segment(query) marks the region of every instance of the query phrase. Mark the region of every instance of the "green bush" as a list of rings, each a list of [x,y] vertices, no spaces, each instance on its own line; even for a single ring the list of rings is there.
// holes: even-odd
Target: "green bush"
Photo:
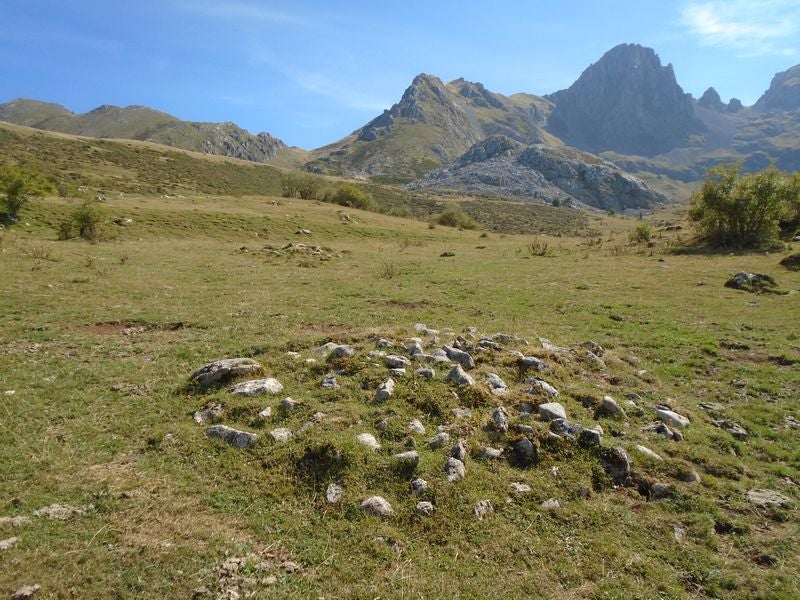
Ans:
[[[639,243],[644,242],[649,242],[652,237],[652,229],[650,223],[642,223],[629,233],[629,238],[631,242]]]
[[[98,241],[101,237],[101,232],[102,214],[96,202],[91,201],[87,201],[75,209],[68,220],[60,223],[58,231],[58,239],[63,240],[73,239],[77,236],[89,241]]]
[[[449,207],[440,215],[436,219],[436,223],[440,225],[465,229],[477,229],[477,223],[473,218],[466,214],[460,206],[453,205]]]
[[[308,173],[287,173],[282,176],[281,183],[283,197],[292,198],[298,197],[302,199],[316,199],[320,189],[320,178]]]
[[[332,198],[334,203],[344,206],[375,212],[379,210],[378,206],[373,199],[371,195],[354,185],[349,183],[343,183],[337,190]]]
[[[741,174],[741,164],[711,169],[702,187],[693,197],[688,217],[695,222],[702,238],[713,245],[749,248],[765,246],[775,241],[779,232],[780,220],[787,218],[798,205],[800,193],[800,177],[792,176],[773,167],[751,174]]]
[[[44,196],[48,193],[54,191],[51,183],[43,178],[39,173],[11,165],[5,165],[0,170],[0,192],[4,192],[3,206],[11,219],[16,220],[20,211],[31,199]]]

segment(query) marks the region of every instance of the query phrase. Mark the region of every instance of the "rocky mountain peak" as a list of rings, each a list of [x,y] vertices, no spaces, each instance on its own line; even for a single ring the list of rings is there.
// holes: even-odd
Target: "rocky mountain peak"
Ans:
[[[756,103],[756,107],[767,110],[792,110],[800,108],[800,65],[795,66],[775,75],[772,80],[769,88]]]
[[[720,111],[724,109],[727,106],[723,103],[719,94],[713,87],[709,87],[704,93],[698,101],[698,105],[708,109]]]
[[[610,150],[628,154],[652,156],[666,152],[686,142],[690,135],[704,130],[703,124],[695,115],[690,98],[677,83],[671,63],[664,67],[654,50],[635,44],[622,44],[610,50],[597,62],[589,66],[572,86],[549,97],[556,105],[548,120],[550,131],[572,145],[594,152]]]

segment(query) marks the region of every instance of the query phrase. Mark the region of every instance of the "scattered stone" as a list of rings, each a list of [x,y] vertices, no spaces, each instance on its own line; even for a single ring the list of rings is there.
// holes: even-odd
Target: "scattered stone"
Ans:
[[[339,384],[336,377],[335,373],[331,372],[326,374],[323,378],[321,385],[324,389],[339,389]]]
[[[513,447],[516,458],[523,464],[528,464],[536,460],[537,456],[537,447],[527,438],[523,438],[515,443]]]
[[[461,365],[464,369],[469,370],[473,369],[475,366],[474,360],[470,354],[464,351],[454,347],[445,345],[442,348],[449,359]]]
[[[793,429],[795,430],[800,429],[800,420],[791,415],[787,415],[783,417],[782,423],[783,427],[787,429]]]
[[[222,415],[223,409],[222,405],[219,403],[211,403],[202,409],[194,413],[193,418],[194,422],[199,425],[217,419]]]
[[[446,432],[440,432],[428,441],[429,446],[433,449],[438,449],[442,447],[450,442],[450,435]]]
[[[720,428],[731,434],[734,438],[741,440],[746,440],[749,434],[746,429],[740,425],[730,420],[721,419],[723,420],[713,420],[712,422],[715,426]]]
[[[246,396],[250,397],[267,394],[275,394],[279,393],[283,390],[283,386],[276,378],[267,378],[263,379],[248,381],[240,383],[228,389],[228,391],[233,394]]]
[[[408,367],[412,363],[406,358],[401,356],[393,355],[389,355],[385,357],[385,363],[386,367],[391,369]]]
[[[662,461],[663,459],[662,457],[652,450],[642,445],[636,445],[635,448],[638,452],[650,458],[658,461]]]
[[[451,449],[450,456],[462,462],[466,461],[467,454],[467,450],[465,444],[463,440],[459,440]]]
[[[657,415],[661,421],[670,426],[678,428],[683,428],[691,424],[688,418],[671,410],[663,409],[656,409]]]
[[[262,420],[266,420],[270,418],[272,415],[272,407],[265,407],[263,410],[258,413],[257,417]]]
[[[415,510],[418,515],[423,516],[432,516],[434,512],[434,507],[432,503],[428,501],[421,501],[416,504]]]
[[[492,340],[504,344],[511,344],[513,343],[527,346],[529,343],[528,341],[515,335],[503,333],[496,333],[488,337]]]
[[[18,589],[12,594],[11,599],[14,600],[28,600],[34,596],[42,587],[38,584],[28,586],[24,586]]]
[[[560,504],[558,500],[554,498],[549,498],[540,504],[542,509],[550,511],[555,511],[560,509]]]
[[[447,479],[450,483],[455,483],[463,480],[466,474],[466,469],[464,463],[460,460],[450,457],[445,464],[445,472]]]
[[[54,504],[34,511],[33,515],[37,517],[45,517],[55,520],[64,521],[76,517],[84,517],[94,507],[90,505],[82,507]]]
[[[375,344],[377,348],[392,348],[394,345],[391,341],[384,338],[379,338],[376,342]]]
[[[352,346],[348,345],[337,345],[331,350],[330,356],[334,359],[349,358],[354,356],[356,352]]]
[[[602,454],[601,459],[604,467],[616,485],[622,484],[628,477],[630,473],[630,462],[627,454],[623,448],[618,446],[606,449]]]
[[[5,551],[10,549],[14,546],[19,542],[19,537],[11,537],[11,538],[0,540],[0,551]]]
[[[539,340],[542,347],[545,351],[553,353],[559,353],[574,354],[574,352],[571,348],[559,347],[555,345],[549,340],[545,338],[540,337]]]
[[[752,489],[747,492],[747,499],[753,504],[762,508],[781,507],[789,505],[791,501],[790,499],[777,491],[766,489]]]
[[[419,368],[414,371],[416,376],[431,380],[435,378],[436,374],[435,370],[431,368]]]
[[[511,427],[516,433],[521,433],[525,435],[533,435],[536,430],[532,426],[523,424],[515,424]]]
[[[532,394],[537,395],[542,395],[554,398],[559,396],[559,392],[550,384],[538,378],[533,378],[529,380],[531,387],[528,391]]]
[[[377,350],[373,350],[368,353],[368,358],[373,359],[382,359],[382,361],[382,362],[386,362],[383,359],[385,359],[386,355],[387,354],[383,351]]]
[[[412,494],[419,495],[423,493],[429,489],[428,483],[424,479],[418,478],[411,481],[410,483]]]
[[[587,351],[585,355],[585,359],[589,362],[592,367],[599,370],[606,370],[606,365],[602,358],[590,351]]]
[[[545,361],[533,356],[524,356],[520,355],[518,362],[523,366],[533,368],[540,372],[545,372],[549,370],[549,368]]]
[[[0,526],[10,525],[13,528],[19,528],[26,525],[30,523],[30,518],[25,516],[16,516],[12,517],[0,517]]]
[[[293,360],[297,360],[301,358],[301,354],[297,352],[291,351],[287,351],[285,354],[286,357],[291,359]]]
[[[504,346],[490,339],[484,338],[479,340],[477,345],[479,350],[484,350],[489,349],[497,351],[501,351],[504,350]]]
[[[390,503],[381,496],[373,496],[366,499],[361,503],[360,508],[365,514],[382,518],[389,518],[395,513]]]
[[[531,415],[536,409],[531,403],[524,402],[517,405],[516,408],[520,415]]]
[[[501,458],[504,451],[503,449],[499,449],[491,447],[484,447],[481,452],[481,457],[488,459],[497,459]]]
[[[390,375],[391,375],[395,377],[402,377],[406,375],[406,371],[405,368],[390,368],[392,369],[388,369]]]
[[[288,442],[293,435],[290,429],[286,428],[277,428],[269,432],[269,434],[275,442],[282,444]]]
[[[673,432],[665,423],[660,422],[654,423],[643,428],[643,431],[650,433],[654,433],[663,437],[666,439],[674,439],[677,432]]]
[[[380,449],[380,445],[376,438],[370,433],[362,433],[355,436],[356,441],[361,444],[374,451]]]
[[[248,358],[231,358],[214,361],[203,366],[195,371],[190,377],[190,384],[204,390],[221,383],[236,377],[250,375],[256,375],[262,372],[262,366],[255,360]]]
[[[440,348],[432,351],[431,356],[435,362],[440,363],[450,363],[450,359],[448,357],[446,352]]]
[[[686,539],[686,533],[684,529],[678,526],[673,526],[673,537],[675,541],[682,542]]]
[[[376,391],[375,396],[375,402],[380,404],[386,402],[394,394],[395,383],[393,379],[389,378],[384,382],[379,385]]]
[[[325,357],[329,356],[338,345],[333,342],[328,342],[318,347],[315,351],[318,355]]]
[[[597,343],[593,341],[586,341],[581,344],[582,347],[586,349],[597,357],[602,358],[605,351],[603,347]]]
[[[415,356],[424,354],[424,350],[422,346],[421,340],[415,338],[410,341],[410,345],[406,349],[406,353],[410,356],[414,357]]]
[[[554,418],[550,423],[551,432],[566,435],[571,438],[576,438],[585,429],[581,425],[562,418]]]
[[[798,253],[787,256],[781,260],[779,264],[789,270],[794,271],[800,271],[800,253]],[[800,240],[800,236],[797,236],[792,240],[796,242]]]
[[[496,408],[493,412],[491,417],[493,426],[495,430],[504,433],[508,431],[508,416],[505,408],[501,406]]]
[[[466,385],[473,386],[475,383],[474,379],[467,373],[464,370],[460,364],[454,365],[445,378],[445,381],[451,381],[459,385]]]
[[[408,425],[409,431],[419,434],[425,434],[426,430],[423,424],[419,420],[415,418],[410,421]]]
[[[527,484],[519,482],[512,482],[510,485],[511,492],[515,494],[521,495],[526,494],[531,492],[532,490],[531,486]]]
[[[663,499],[668,497],[673,494],[674,489],[672,485],[666,483],[656,482],[651,485],[649,491],[649,500],[658,500]]]
[[[472,411],[467,408],[458,407],[453,409],[453,414],[456,419],[467,419],[472,417]]]
[[[680,471],[677,476],[680,481],[691,484],[698,483],[701,481],[701,477],[699,473],[694,469]]]
[[[476,502],[473,508],[473,512],[478,519],[481,520],[487,515],[495,511],[492,503],[488,500],[483,499]]]
[[[772,292],[776,292],[778,287],[776,282],[770,275],[743,272],[739,272],[725,283],[725,287],[746,291],[753,293]]]
[[[303,434],[310,429],[319,423],[322,422],[327,415],[322,412],[317,412],[312,415],[311,419],[305,422],[298,430],[298,434]]]
[[[396,462],[401,465],[405,467],[411,468],[415,468],[418,466],[420,459],[419,454],[415,451],[408,451],[396,454],[393,457]]]
[[[495,373],[488,373],[485,379],[490,388],[490,392],[494,395],[504,395],[508,393],[508,387],[504,381]]]
[[[564,407],[559,403],[552,402],[539,405],[538,410],[539,414],[544,420],[549,421],[556,419],[566,419],[566,413]]]
[[[710,412],[720,412],[724,410],[725,406],[721,404],[712,402],[702,402],[697,405],[700,409]]]
[[[610,396],[605,395],[603,398],[600,405],[600,412],[615,417],[626,419],[627,416],[623,408]]]
[[[291,413],[299,407],[300,403],[294,400],[290,397],[285,397],[281,402],[281,410],[286,413]]]
[[[330,504],[338,504],[343,497],[344,493],[344,487],[336,482],[329,484],[326,490],[326,501]]]
[[[577,440],[579,445],[585,448],[602,445],[602,433],[596,429],[583,429],[578,433]]]

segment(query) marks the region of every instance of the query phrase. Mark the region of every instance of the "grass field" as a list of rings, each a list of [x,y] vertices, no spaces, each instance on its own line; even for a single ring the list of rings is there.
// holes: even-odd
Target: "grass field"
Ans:
[[[512,597],[593,598],[790,598],[800,596],[798,524],[800,413],[799,274],[778,267],[782,254],[672,255],[668,251],[681,233],[657,231],[652,248],[627,242],[636,219],[589,220],[597,236],[528,236],[457,230],[309,201],[185,194],[183,198],[128,194],[102,203],[105,218],[132,218],[129,226],[106,225],[113,234],[104,242],[56,241],[56,228],[76,202],[50,198],[30,204],[19,223],[3,231],[1,245],[0,410],[0,517],[32,517],[19,527],[0,521],[0,539],[19,537],[11,549],[0,551],[0,593],[7,596],[23,585],[40,584],[42,598],[238,597],[388,598]],[[526,376],[508,351],[478,353],[475,388],[459,388],[438,378],[396,377],[396,394],[383,406],[371,400],[387,370],[368,356],[379,335],[400,342],[421,322],[440,330],[512,333],[531,342],[509,346],[552,363],[544,378],[558,388],[569,418],[605,429],[603,446],[623,446],[630,456],[638,485],[613,487],[594,450],[548,440],[546,422],[516,416],[516,404],[541,401],[526,392]],[[191,372],[213,359],[252,356],[285,385],[281,395],[243,399],[218,388],[202,395],[185,388]],[[538,460],[526,467],[476,457],[486,444],[508,449],[523,435],[512,431],[496,440],[484,426],[501,403],[539,446]],[[242,451],[210,438],[191,416],[211,401],[224,404],[222,423],[260,434],[255,447]],[[425,443],[444,424],[468,446],[466,479],[449,485],[442,469],[450,445],[434,451]],[[429,482],[434,516],[418,516],[408,473],[391,456],[414,445],[421,458],[416,474]],[[752,295],[722,286],[739,269],[772,274],[789,295]],[[692,419],[680,443],[645,432],[661,402]],[[539,346],[539,336],[573,348],[590,339],[604,346],[607,369],[596,369],[578,357],[547,353]],[[622,403],[632,392],[641,396],[625,421],[594,415],[595,404],[607,393]],[[313,350],[329,340],[355,345],[357,356],[328,365]],[[743,426],[750,435],[743,441],[714,425],[700,402],[722,403],[720,415]],[[359,503],[375,493],[391,501],[396,515],[384,521],[361,514]],[[753,488],[774,489],[792,500],[786,507],[759,509],[745,495]],[[86,508],[86,514],[62,521],[31,516],[38,509],[55,503]],[[509,396],[491,396],[482,379],[491,370],[510,384]],[[672,485],[668,498],[650,501],[641,490],[654,481]],[[323,253],[272,253],[291,242],[320,245]],[[324,490],[333,480],[345,485],[341,504],[327,504]],[[339,390],[322,390],[320,380],[332,368],[342,368]],[[383,447],[374,453],[353,441],[360,432],[374,433]],[[478,521],[471,511],[479,499],[491,500],[495,512]],[[267,433],[278,426],[295,432],[287,444],[275,444]],[[526,482],[533,490],[524,496],[510,493],[510,482]],[[287,415],[278,408],[284,395],[301,402]],[[641,443],[665,458],[659,462],[635,452]],[[428,433],[409,434],[405,425],[416,417]],[[702,481],[684,484],[679,475],[694,468]],[[451,413],[455,407],[472,408],[472,416],[459,420]],[[303,433],[298,430],[318,411],[326,415]],[[556,512],[539,506],[550,497],[560,501]],[[274,413],[266,422],[255,417],[267,405]]]

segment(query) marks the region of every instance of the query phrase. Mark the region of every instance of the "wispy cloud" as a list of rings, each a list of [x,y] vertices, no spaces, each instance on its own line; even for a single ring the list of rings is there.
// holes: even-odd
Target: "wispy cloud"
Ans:
[[[312,71],[303,71],[291,70],[286,73],[297,85],[308,91],[325,97],[350,108],[366,111],[379,112],[390,107],[393,102],[388,102],[362,90],[354,89],[352,85],[346,84],[323,73]]]
[[[800,31],[800,0],[763,0],[756,2],[749,0],[715,0],[704,2],[687,2],[681,10],[681,21],[703,46],[716,46],[735,50],[739,56],[784,55],[790,56],[796,54],[795,45],[798,41],[798,31]]]
[[[305,19],[296,15],[271,9],[255,4],[231,1],[222,1],[220,2],[202,2],[198,3],[190,2],[183,5],[185,9],[205,16],[249,23],[259,23],[292,24],[301,25],[306,23]]]

